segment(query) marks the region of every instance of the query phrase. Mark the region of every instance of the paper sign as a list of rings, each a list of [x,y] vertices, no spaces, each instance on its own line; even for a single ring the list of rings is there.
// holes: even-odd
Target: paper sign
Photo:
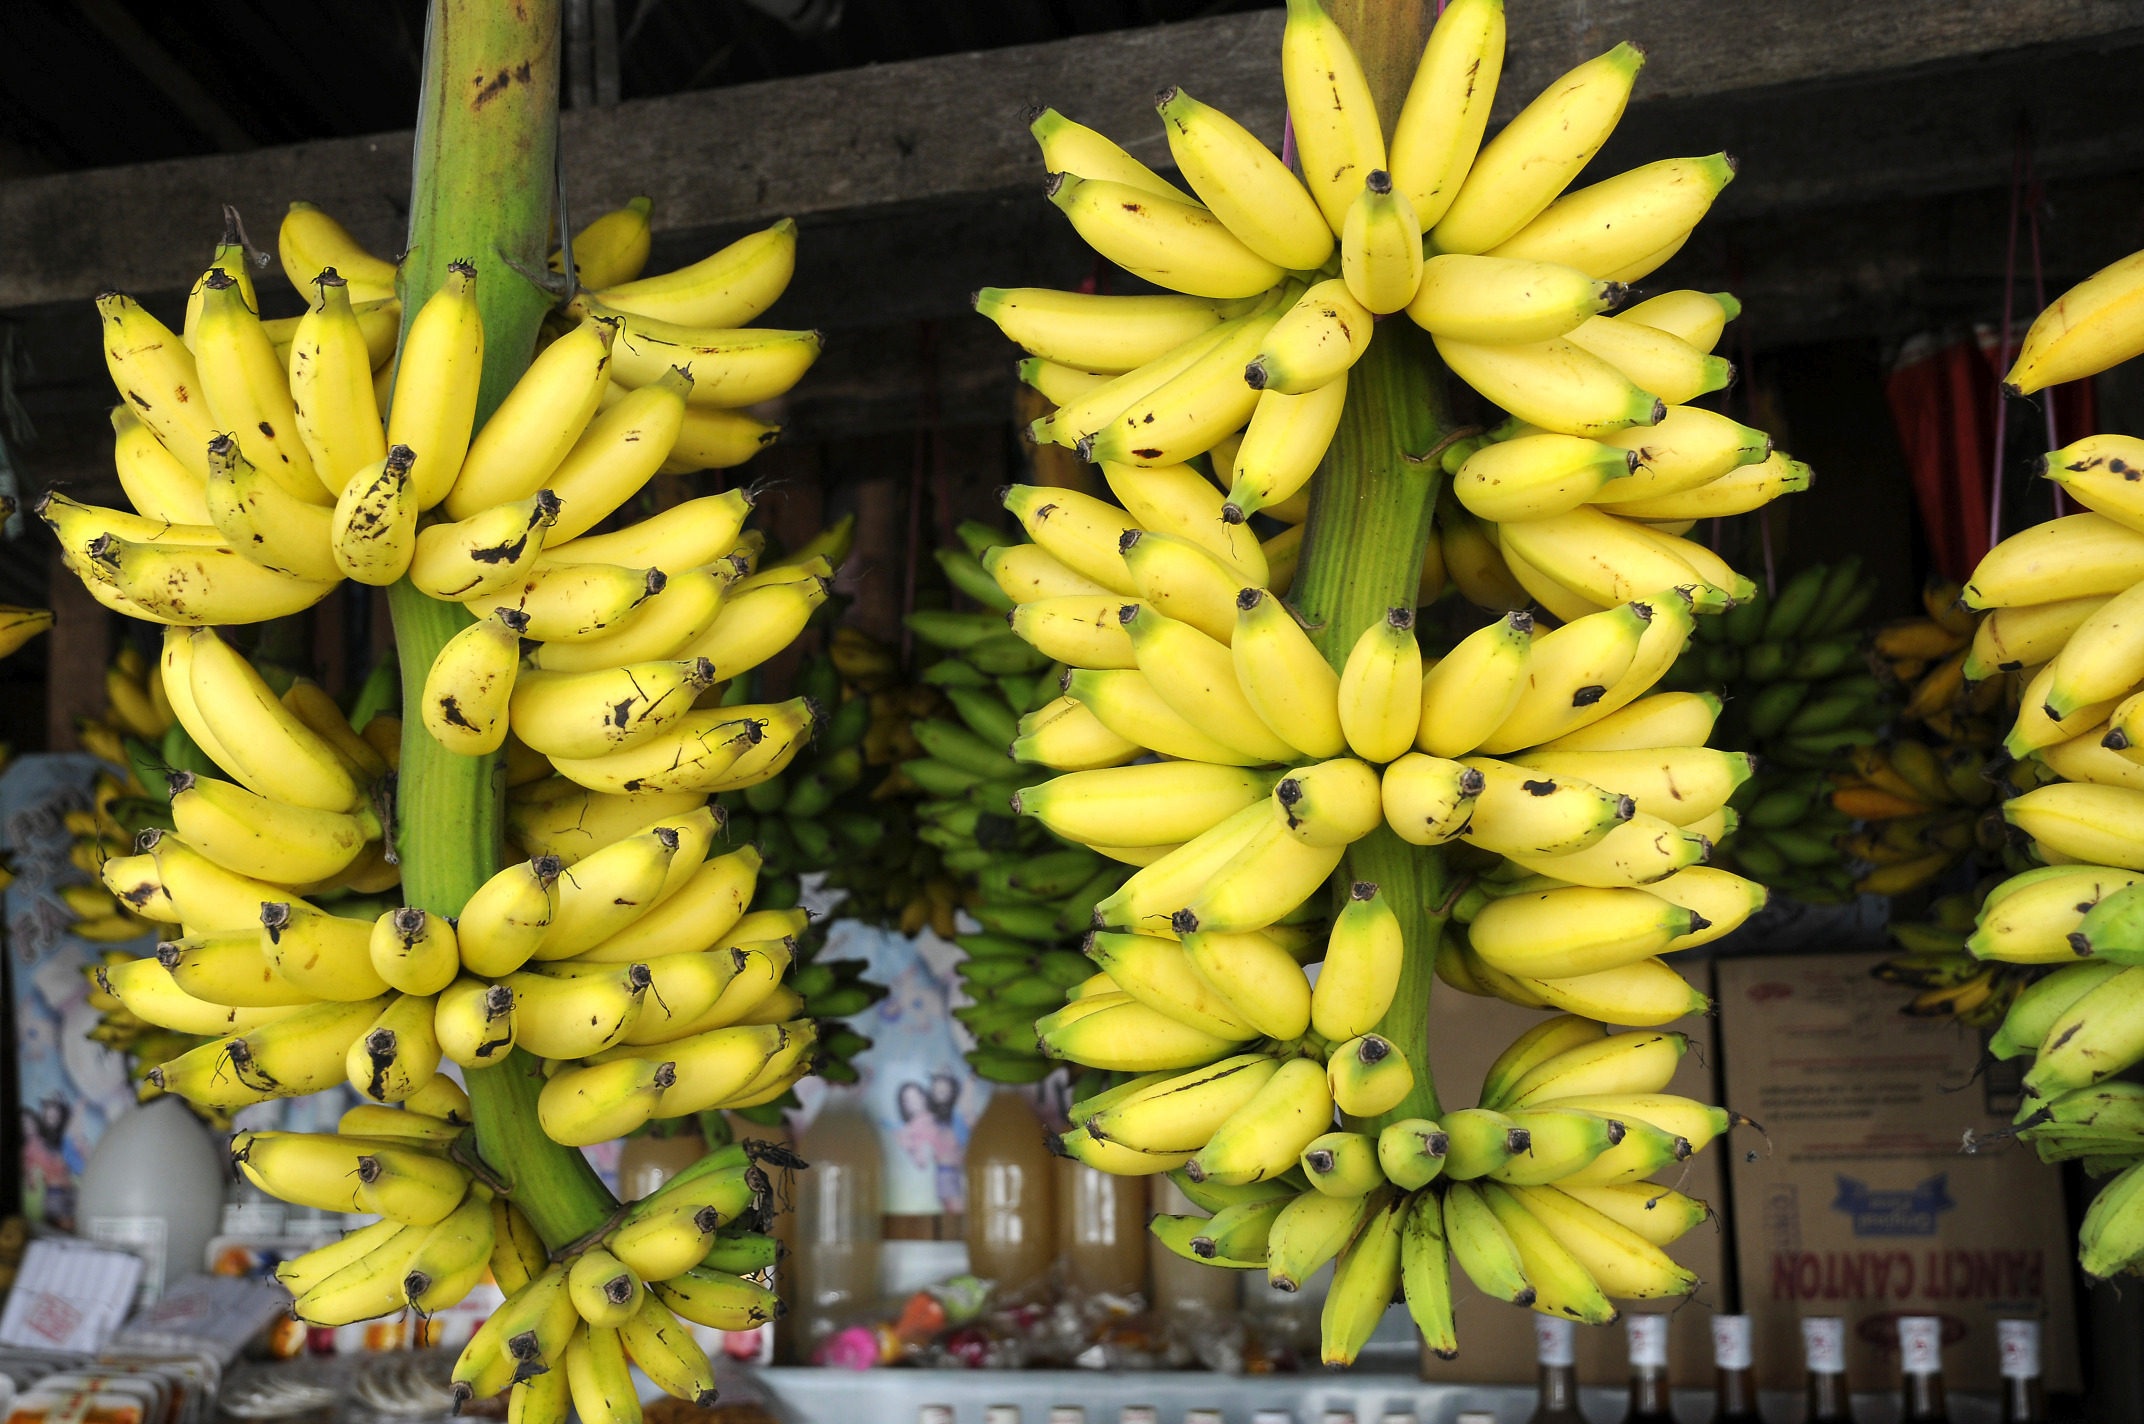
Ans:
[[[0,1345],[84,1353],[98,1352],[132,1306],[144,1264],[137,1255],[53,1240],[37,1240],[30,1243],[0,1319]]]

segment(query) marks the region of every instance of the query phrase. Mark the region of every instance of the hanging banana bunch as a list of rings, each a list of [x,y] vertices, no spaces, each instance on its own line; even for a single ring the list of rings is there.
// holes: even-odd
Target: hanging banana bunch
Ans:
[[[1013,486],[1003,500],[1033,542],[981,554],[1020,638],[1066,667],[1061,695],[1022,718],[1014,757],[1060,775],[1017,790],[1010,809],[1130,870],[1091,910],[1090,976],[1033,1029],[1046,1056],[1126,1076],[1077,1102],[1062,1151],[1112,1173],[1172,1173],[1211,1218],[1159,1219],[1156,1235],[1199,1260],[1265,1269],[1284,1288],[1335,1258],[1323,1359],[1350,1363],[1394,1294],[1403,1294],[1432,1349],[1451,1354],[1450,1260],[1499,1298],[1598,1323],[1615,1317],[1609,1299],[1682,1295],[1695,1283],[1658,1250],[1705,1210],[1643,1180],[1729,1128],[1733,1114],[1661,1094],[1681,1040],[1661,1027],[1708,1004],[1663,957],[1729,933],[1765,902],[1764,886],[1705,865],[1750,759],[1707,747],[1719,700],[1657,688],[1699,620],[1751,596],[1753,584],[1684,533],[1695,519],[1745,512],[1810,480],[1766,435],[1689,402],[1726,385],[1733,368],[1710,352],[1740,307],[1729,297],[1673,291],[1610,316],[1631,285],[1669,260],[1734,171],[1725,155],[1658,162],[1575,192],[1564,191],[1615,127],[1644,56],[1629,44],[1578,67],[1483,144],[1505,37],[1497,0],[1460,0],[1444,9],[1389,136],[1347,39],[1314,0],[1290,0],[1280,56],[1302,178],[1243,127],[1176,88],[1156,100],[1186,192],[1054,110],[1035,118],[1052,200],[1099,255],[1171,294],[1130,297],[984,288],[975,305],[1030,354],[1021,375],[1056,405],[1030,432],[1097,464],[1114,503],[1066,489]],[[1510,419],[1417,455],[1447,473],[1416,603],[1453,585],[1496,618],[1438,657],[1423,656],[1411,602],[1349,629],[1330,664],[1287,603],[1319,468],[1347,412],[1349,372],[1403,311],[1457,376]],[[1380,1032],[1409,958],[1430,956],[1448,985],[1561,1013],[1514,1045],[1473,1110],[1392,1121],[1425,1069]],[[1353,843],[1383,829],[1444,856],[1459,885],[1438,944],[1411,944],[1385,887],[1336,874]]]
[[[261,321],[244,250],[229,240],[194,291],[183,340],[122,294],[102,296],[120,479],[135,510],[97,509],[50,494],[40,506],[69,566],[105,606],[164,627],[160,662],[113,681],[115,717],[140,742],[155,815],[132,841],[109,836],[95,869],[125,915],[170,928],[151,956],[110,960],[94,972],[110,1013],[188,1042],[147,1069],[149,1083],[213,1114],[348,1083],[365,1099],[333,1134],[241,1133],[232,1150],[247,1178],[283,1199],[384,1220],[282,1268],[303,1319],[322,1325],[450,1306],[491,1270],[509,1296],[455,1367],[462,1399],[516,1386],[515,1406],[609,1411],[630,1390],[625,1359],[688,1400],[711,1398],[711,1368],[678,1319],[740,1330],[770,1317],[765,1175],[734,1149],[712,1154],[553,1265],[527,1220],[465,1148],[470,1103],[439,1066],[486,1067],[519,1046],[546,1063],[535,1128],[572,1147],[618,1138],[650,1120],[775,1103],[828,1052],[851,1056],[865,1041],[817,1025],[869,987],[799,951],[803,911],[754,905],[761,855],[725,841],[722,796],[777,778],[803,753],[828,711],[804,695],[769,704],[744,697],[752,671],[792,641],[828,593],[827,549],[763,566],[748,493],[736,487],[658,509],[643,495],[652,477],[740,465],[776,434],[741,408],[784,392],[813,361],[818,334],[744,328],[782,292],[794,265],[795,226],[786,221],[677,272],[646,278],[647,203],[599,217],[573,244],[580,296],[493,416],[474,427],[485,334],[474,296],[485,270],[457,262],[396,345],[395,271],[314,206],[293,204],[278,244],[310,307],[293,322]],[[404,732],[382,683],[360,692],[357,726],[321,688],[247,659],[219,629],[303,611],[347,579],[380,586],[404,580],[471,617],[422,676],[420,735],[467,756],[505,750],[510,832],[523,858],[498,870],[454,920],[400,902],[392,788]]]
[[[2135,491],[2144,439],[2096,433],[2045,455],[2040,472],[2085,510],[2023,530],[1990,549],[1963,588],[1962,605],[1980,614],[1968,648],[1954,653],[1962,683],[2014,683],[2014,717],[2002,748],[2013,760],[1997,788],[2013,844],[2005,854],[2017,874],[1988,890],[1965,948],[2000,966],[2051,966],[2011,1001],[1989,1047],[2000,1058],[2030,1056],[2016,1130],[2047,1161],[2079,1160],[2090,1176],[2115,1178],[2092,1201],[2080,1230],[2080,1262],[2089,1276],[2105,1278],[2144,1265],[2144,1101],[2130,1083],[2110,1081],[2144,1058],[2144,1030],[2134,1009],[2144,981],[2144,890],[2144,676],[2144,652],[2133,613],[2144,593],[2144,505]],[[2109,266],[2057,298],[2032,324],[2005,379],[2005,392],[2024,395],[2091,376],[2144,353],[2144,252]]]
[[[948,878],[940,883],[933,916],[966,953],[955,969],[969,1002],[953,1010],[977,1041],[967,1060],[988,1081],[1030,1083],[1047,1075],[1055,1064],[1036,1050],[1034,1020],[1065,1005],[1068,994],[1093,974],[1093,966],[1073,949],[1099,901],[1128,879],[1130,868],[1012,810],[1012,796],[1029,775],[1020,752],[1027,717],[1053,699],[1066,667],[1018,632],[1021,613],[992,570],[1049,556],[1031,544],[1001,547],[1004,532],[970,520],[957,531],[964,545],[935,552],[950,587],[979,607],[974,611],[918,610],[906,622],[918,639],[944,654],[921,671],[920,680],[942,694],[942,708],[906,728],[916,753],[899,766],[904,780],[922,789],[920,837],[937,847]],[[979,923],[979,933],[959,934],[952,923],[956,904]]]

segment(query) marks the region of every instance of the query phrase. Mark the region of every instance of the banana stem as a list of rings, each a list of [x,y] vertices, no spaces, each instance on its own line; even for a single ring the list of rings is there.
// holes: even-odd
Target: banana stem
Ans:
[[[1371,346],[1351,372],[1343,420],[1314,480],[1302,561],[1292,593],[1313,640],[1335,669],[1342,666],[1357,637],[1391,607],[1414,607],[1442,469],[1426,459],[1453,427],[1446,397],[1446,373],[1427,335],[1402,316],[1381,321]],[[1428,1017],[1434,963],[1449,872],[1440,849],[1409,845],[1383,826],[1349,848],[1343,869],[1352,880],[1379,883],[1401,920],[1406,950],[1398,992],[1376,1031],[1398,1047],[1415,1073],[1415,1087],[1397,1107],[1376,1118],[1354,1123],[1356,1130],[1374,1131],[1391,1121],[1441,1116],[1430,1060]],[[1350,33],[1360,53],[1362,34]]]
[[[544,272],[553,210],[560,24],[557,0],[431,0],[419,110],[407,253],[399,270],[405,331],[455,259],[475,262],[486,349],[475,423],[480,428],[527,367],[550,296],[524,274]],[[404,719],[397,801],[398,845],[406,903],[453,917],[502,861],[503,765],[500,756],[468,757],[446,751],[424,729],[419,705],[426,674],[443,644],[473,620],[461,607],[427,598],[405,579],[388,590],[403,683]],[[535,1059],[516,1049],[504,1064],[465,1072],[480,1153],[553,1250],[601,1225],[617,1205],[580,1152],[551,1142],[538,1123],[537,1100],[543,1081]]]

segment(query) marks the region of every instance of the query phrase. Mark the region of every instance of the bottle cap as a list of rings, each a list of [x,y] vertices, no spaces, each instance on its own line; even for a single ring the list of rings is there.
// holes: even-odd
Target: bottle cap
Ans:
[[[984,1415],[984,1424],[1022,1424],[1022,1410],[1017,1404],[1001,1404],[987,1405]]]
[[[1410,1411],[1397,1411],[1381,1414],[1378,1424],[1419,1424],[1418,1416]]]
[[[1119,1424],[1158,1424],[1159,1418],[1158,1410],[1151,1405],[1135,1404],[1123,1406],[1119,1413]]]
[[[1536,1315],[1533,1321],[1537,1348],[1537,1360],[1539,1364],[1549,1366],[1570,1366],[1574,1364],[1574,1323],[1569,1319]]]
[[[1336,1410],[1330,1409],[1322,1412],[1320,1418],[1321,1424],[1355,1424],[1355,1416],[1351,1410]]]
[[[1485,1411],[1469,1411],[1458,1414],[1453,1424],[1497,1424],[1497,1417],[1493,1412]]]
[[[1253,1415],[1252,1424],[1295,1424],[1291,1411],[1282,1409],[1261,1409]]]
[[[1086,1412],[1082,1406],[1072,1405],[1056,1405],[1051,1408],[1048,1417],[1048,1424],[1086,1424]]]
[[[1712,1330],[1716,1368],[1742,1370],[1752,1368],[1751,1319],[1748,1315],[1720,1315],[1713,1318]]]
[[[1634,1313],[1626,1316],[1629,1348],[1629,1363],[1633,1368],[1652,1367],[1665,1368],[1668,1362],[1668,1317],[1662,1314]]]
[[[2006,1319],[1997,1321],[2001,1377],[2008,1379],[2032,1379],[2040,1376],[2040,1322],[2032,1319]]]
[[[1941,1373],[1942,1319],[1935,1316],[1900,1316],[1897,1323],[1902,1371],[1907,1374],[1933,1375]]]
[[[1184,1424],[1224,1424],[1224,1416],[1222,1410],[1201,1408],[1188,1411],[1184,1417]]]
[[[918,1409],[918,1424],[955,1424],[955,1414],[952,1406],[941,1404],[924,1404]]]
[[[1840,1374],[1845,1373],[1845,1323],[1842,1317],[1828,1316],[1804,1317],[1800,1322],[1805,1350],[1806,1369],[1811,1373]]]

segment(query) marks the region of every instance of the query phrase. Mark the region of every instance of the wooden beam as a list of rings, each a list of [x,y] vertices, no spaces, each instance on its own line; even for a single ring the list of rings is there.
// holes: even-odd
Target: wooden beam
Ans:
[[[564,115],[569,197],[578,216],[647,192],[662,229],[687,231],[1025,188],[1040,178],[1019,113],[1045,101],[1116,137],[1144,159],[1166,162],[1166,148],[1149,106],[1152,89],[1176,82],[1277,141],[1282,103],[1275,55],[1281,16],[1269,11],[672,96]],[[1956,65],[2026,46],[2087,48],[2144,31],[2133,0],[1960,0],[1942,5],[1900,0],[1543,0],[1514,9],[1499,112],[1507,115],[1568,67],[1626,37],[1651,49],[1634,114],[1659,103],[1932,66]],[[401,245],[410,135],[399,133],[0,183],[0,309],[90,295],[106,285],[137,291],[180,290],[199,272],[227,201],[251,216],[259,233],[297,196],[321,203],[382,254]]]

